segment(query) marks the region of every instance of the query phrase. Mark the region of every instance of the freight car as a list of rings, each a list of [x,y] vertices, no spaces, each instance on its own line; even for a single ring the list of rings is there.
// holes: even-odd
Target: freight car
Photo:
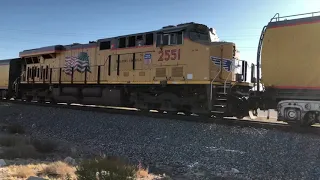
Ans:
[[[246,82],[247,76],[246,72],[247,62],[239,60],[236,45],[231,42],[223,42],[217,41],[218,37],[214,29],[202,24],[192,22],[176,25],[165,26],[159,30],[102,39],[84,44],[75,43],[70,45],[57,45],[27,50],[20,52],[20,65],[21,77],[14,81],[15,96],[28,101],[32,100],[71,103],[93,104],[115,106],[135,107],[141,110],[156,110],[171,113],[183,112],[187,114],[207,114],[211,116],[232,116],[243,117],[248,114],[248,103],[244,96],[248,96],[251,88],[251,83]]]
[[[11,59],[1,60],[0,63],[0,98],[9,98],[14,96],[15,95],[14,82],[20,77],[21,71],[20,72],[21,66],[21,59],[19,58],[14,58],[16,59]]]
[[[264,88],[260,91],[260,86],[257,86],[257,91],[253,92],[249,99],[251,105],[250,109],[253,109],[256,113],[258,108],[262,110],[276,109],[278,113],[278,120],[309,126],[319,122],[320,118],[319,114],[320,110],[320,79],[318,75],[320,60],[319,46],[320,38],[319,34],[320,30],[320,12],[314,12],[281,17],[277,14],[272,18],[268,25],[263,28],[259,42],[257,57],[257,85],[262,84]],[[260,74],[262,78],[260,82]]]

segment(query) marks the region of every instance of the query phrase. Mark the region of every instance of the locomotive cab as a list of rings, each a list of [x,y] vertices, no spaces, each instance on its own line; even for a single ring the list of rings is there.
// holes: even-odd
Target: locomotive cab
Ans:
[[[221,41],[220,40],[216,31],[214,28],[208,28],[207,26],[200,24],[195,24],[189,28],[188,27],[187,34],[188,38],[193,42],[202,45],[201,49],[205,49],[206,50],[201,52],[206,54],[208,50],[209,52],[208,56],[209,78],[210,80],[224,83],[226,81],[230,82],[234,81],[241,82],[246,82],[247,78],[247,61],[241,60],[239,58],[239,54],[235,44],[236,43]],[[190,51],[194,51],[193,49]]]

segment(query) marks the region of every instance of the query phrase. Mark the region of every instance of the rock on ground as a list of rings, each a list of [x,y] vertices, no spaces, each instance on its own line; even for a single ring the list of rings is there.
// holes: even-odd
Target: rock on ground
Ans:
[[[121,115],[53,108],[21,105],[0,104],[1,123],[10,122],[18,122],[25,126],[32,136],[53,138],[70,142],[78,146],[77,152],[86,153],[104,153],[111,155],[124,156],[135,162],[141,161],[147,165],[152,173],[164,173],[175,179],[211,179],[219,177],[229,177],[235,179],[320,179],[319,153],[320,141],[319,137],[305,134],[289,133],[279,131],[251,128],[242,128],[203,123],[188,122],[144,117]],[[87,146],[88,151],[84,150]]]
[[[0,167],[2,167],[6,165],[6,163],[4,159],[0,159]]]

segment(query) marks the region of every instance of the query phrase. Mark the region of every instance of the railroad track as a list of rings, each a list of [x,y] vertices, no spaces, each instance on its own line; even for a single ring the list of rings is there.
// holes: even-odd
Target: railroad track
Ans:
[[[147,112],[138,110],[133,108],[113,107],[102,106],[90,105],[72,104],[60,103],[48,103],[32,101],[10,100],[2,99],[0,102],[5,102],[14,104],[18,104],[49,107],[59,108],[63,108],[75,110],[88,111],[92,111],[113,114],[131,115],[140,116],[150,117],[154,118],[173,119],[183,121],[191,122],[210,123],[231,126],[246,127],[261,128],[273,130],[279,130],[288,132],[305,133],[320,135],[320,128],[315,126],[302,128],[303,127],[291,126],[282,122],[267,122],[256,120],[250,120],[231,118],[226,117],[224,118],[211,118],[207,116],[195,115],[171,114],[162,113],[158,113],[153,111]]]

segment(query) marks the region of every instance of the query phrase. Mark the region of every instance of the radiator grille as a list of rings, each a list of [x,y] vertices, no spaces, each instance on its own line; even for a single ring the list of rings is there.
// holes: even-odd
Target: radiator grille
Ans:
[[[156,71],[156,77],[166,77],[166,68],[157,68]]]
[[[171,71],[172,69],[172,77],[183,77],[183,67],[172,67]]]
[[[129,72],[123,72],[123,74],[126,78],[127,77],[129,76]]]
[[[145,72],[144,71],[140,71],[142,72],[139,72],[139,76],[145,76]]]

